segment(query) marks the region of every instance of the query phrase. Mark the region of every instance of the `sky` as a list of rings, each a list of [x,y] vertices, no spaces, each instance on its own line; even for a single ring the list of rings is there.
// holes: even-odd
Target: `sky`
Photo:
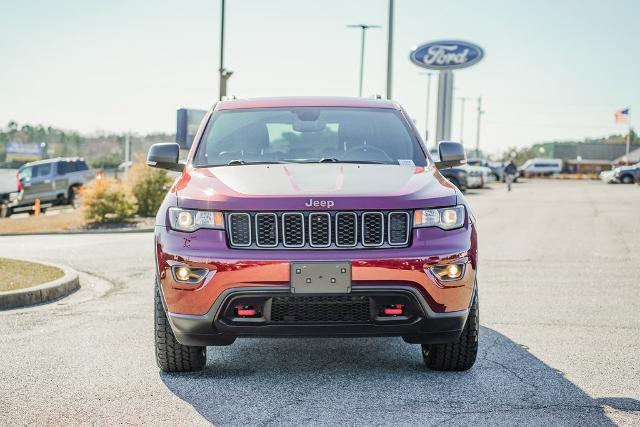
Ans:
[[[461,101],[454,103],[452,136],[473,147],[476,143],[477,97],[482,96],[480,148],[495,154],[511,147],[558,139],[580,139],[626,132],[626,126],[614,124],[614,111],[631,106],[632,126],[640,125],[640,1],[628,0],[494,0],[472,1],[396,0],[393,83],[393,98],[405,107],[422,132],[425,128],[427,81],[426,71],[408,61],[412,46],[437,39],[459,39],[474,42],[485,49],[485,59],[472,67],[455,72],[455,97],[466,97],[463,128],[461,124]],[[175,132],[177,107],[209,109],[218,97],[220,0],[56,0],[0,0],[0,127],[12,120],[24,123],[49,125],[91,134],[102,131]],[[383,27],[367,32],[363,94],[385,94],[388,0],[227,0],[225,66],[235,72],[229,81],[229,93],[238,97],[308,95],[358,96],[360,31],[346,27],[350,24],[377,24]],[[436,78],[432,78],[430,128],[435,133]]]

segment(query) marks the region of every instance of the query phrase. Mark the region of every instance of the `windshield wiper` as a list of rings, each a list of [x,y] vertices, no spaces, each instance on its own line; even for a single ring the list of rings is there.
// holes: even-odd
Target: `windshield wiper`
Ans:
[[[395,163],[383,162],[379,161],[359,160],[342,160],[335,158],[323,158],[318,161],[320,163],[340,163],[361,164],[393,164]]]
[[[272,164],[288,163],[289,162],[277,161],[247,161],[239,159],[234,159],[225,164],[221,163],[215,164],[210,164],[194,165],[195,168],[204,168],[215,167],[225,166],[248,165]]]

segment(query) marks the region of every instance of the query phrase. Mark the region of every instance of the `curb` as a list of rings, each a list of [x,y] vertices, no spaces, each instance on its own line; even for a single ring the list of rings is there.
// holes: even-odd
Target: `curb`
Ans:
[[[0,292],[0,310],[12,309],[44,303],[58,299],[68,295],[80,288],[78,273],[71,268],[66,266],[44,262],[29,260],[23,260],[59,268],[65,273],[61,278],[33,287],[4,292]]]
[[[62,235],[91,234],[114,234],[118,233],[122,234],[133,233],[145,233],[154,231],[155,227],[143,227],[145,228],[127,229],[99,229],[93,230],[89,229],[85,230],[52,231],[48,232],[35,232],[13,233],[0,233],[0,236],[25,236],[48,235]]]

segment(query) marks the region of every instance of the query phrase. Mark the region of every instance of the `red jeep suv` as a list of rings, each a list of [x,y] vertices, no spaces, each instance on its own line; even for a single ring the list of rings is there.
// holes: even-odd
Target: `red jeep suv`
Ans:
[[[179,146],[173,143],[155,144],[149,151],[147,165],[181,172],[158,212],[155,230],[156,277],[155,338],[157,362],[162,371],[190,371],[204,368],[207,346],[229,345],[241,337],[304,337],[399,336],[409,343],[420,344],[426,365],[435,370],[467,370],[474,364],[478,347],[477,240],[474,218],[461,192],[440,174],[438,169],[458,165],[465,161],[464,149],[456,142],[440,142],[438,163],[434,163],[411,120],[397,103],[376,99],[318,97],[233,100],[218,102],[205,116],[185,163],[179,162]]]

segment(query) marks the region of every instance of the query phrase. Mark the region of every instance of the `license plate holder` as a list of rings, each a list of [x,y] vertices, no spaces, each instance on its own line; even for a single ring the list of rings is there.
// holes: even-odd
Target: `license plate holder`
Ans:
[[[291,262],[290,279],[291,293],[301,294],[324,293],[351,293],[351,287],[352,271],[350,262]]]

